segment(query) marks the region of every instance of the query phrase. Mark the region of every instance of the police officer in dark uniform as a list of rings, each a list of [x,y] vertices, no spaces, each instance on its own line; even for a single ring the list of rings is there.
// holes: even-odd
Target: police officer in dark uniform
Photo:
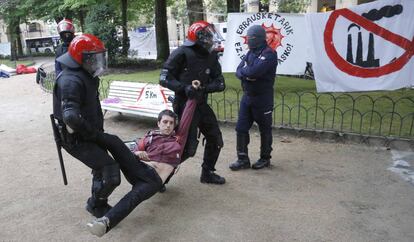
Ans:
[[[236,162],[230,164],[229,168],[234,171],[237,170],[250,168],[250,160],[248,154],[248,145],[250,141],[249,131],[254,121],[257,123],[259,128],[261,140],[260,153],[260,158],[256,163],[252,165],[252,169],[261,169],[270,165],[272,146],[272,116],[274,100],[274,85],[276,73],[277,61],[277,52],[268,46],[266,40],[266,33],[262,26],[258,25],[254,25],[249,28],[247,32],[247,42],[249,50],[237,68],[236,76],[241,80],[242,86],[244,93],[241,100],[238,121],[236,126],[237,138],[237,144],[236,148],[238,158]]]
[[[99,80],[98,76],[106,69],[106,50],[102,41],[93,35],[89,34],[83,34],[74,38],[68,48],[68,52],[59,57],[57,61],[62,65],[63,69],[57,78],[53,93],[53,113],[59,124],[60,135],[62,138],[62,147],[71,155],[92,169],[93,178],[92,183],[92,196],[88,199],[86,209],[93,215],[97,217],[101,217],[112,207],[107,204],[108,197],[120,183],[120,171],[118,163],[109,155],[105,146],[103,128],[103,116],[100,104],[98,88],[99,86]]]
[[[223,141],[221,132],[215,115],[212,109],[207,103],[207,97],[209,93],[220,92],[225,89],[225,83],[218,60],[217,54],[214,50],[214,43],[220,40],[221,36],[215,31],[214,26],[204,21],[197,21],[189,27],[187,39],[183,45],[179,47],[173,52],[165,63],[160,76],[160,85],[169,88],[175,92],[175,99],[173,105],[174,111],[181,117],[187,98],[195,94],[191,84],[193,80],[199,80],[201,84],[202,95],[195,112],[184,152],[182,156],[182,161],[195,155],[198,143],[197,134],[197,126],[206,139],[202,169],[200,180],[203,183],[224,184],[226,179],[214,173],[215,167],[220,151],[223,146]]]
[[[62,42],[63,43],[59,45],[56,50],[55,61],[55,73],[57,77],[62,70],[62,68],[61,63],[57,61],[57,58],[67,52],[69,45],[73,39],[75,35],[75,29],[73,24],[71,20],[65,18],[58,23],[57,30],[61,38]]]

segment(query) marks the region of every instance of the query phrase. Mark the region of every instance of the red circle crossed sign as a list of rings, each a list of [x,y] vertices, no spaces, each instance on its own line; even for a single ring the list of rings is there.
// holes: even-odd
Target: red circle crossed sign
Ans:
[[[411,41],[380,26],[357,14],[347,9],[340,9],[332,12],[327,22],[324,34],[324,41],[326,53],[337,68],[348,74],[353,76],[366,78],[371,77],[377,77],[388,74],[400,70],[410,59],[414,52],[414,39]],[[346,61],[337,51],[333,42],[333,31],[335,23],[339,16],[342,16],[364,28],[367,30],[404,49],[405,53],[393,61],[383,66],[371,68],[366,68],[354,65]]]

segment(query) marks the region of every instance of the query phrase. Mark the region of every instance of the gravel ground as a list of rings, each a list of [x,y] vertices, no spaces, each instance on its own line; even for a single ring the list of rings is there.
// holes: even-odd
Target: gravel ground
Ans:
[[[414,241],[414,185],[387,169],[392,165],[392,151],[367,146],[316,142],[305,139],[275,136],[272,167],[260,171],[249,170],[232,172],[227,167],[235,158],[235,138],[234,127],[222,125],[225,144],[217,165],[217,172],[226,177],[227,183],[222,186],[200,184],[199,179],[202,152],[201,148],[195,157],[187,161],[168,185],[165,193],[156,195],[143,203],[114,229],[99,240],[108,241]],[[86,231],[85,224],[93,218],[85,211],[84,206],[90,192],[91,176],[88,168],[64,152],[64,156],[69,183],[68,187],[63,185],[52,135],[49,118],[52,108],[52,96],[41,91],[34,81],[36,75],[30,74],[0,80],[1,114],[0,122],[0,241],[93,241],[97,239]],[[153,128],[154,121],[110,113],[105,118],[106,132],[114,133],[127,140],[143,135],[148,129]],[[121,185],[111,196],[110,203],[114,204],[131,188],[124,178]],[[254,130],[250,147],[251,159],[257,159],[259,148],[259,136]]]

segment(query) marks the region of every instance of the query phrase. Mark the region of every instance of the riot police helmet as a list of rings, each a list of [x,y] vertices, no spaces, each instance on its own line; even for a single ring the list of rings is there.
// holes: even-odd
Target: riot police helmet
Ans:
[[[215,49],[216,45],[217,45],[222,41],[224,40],[220,33],[216,31],[214,25],[202,20],[200,21],[195,22],[188,28],[187,39],[183,45],[188,46],[192,46],[196,44],[202,47],[208,51],[210,52]]]
[[[73,39],[69,46],[68,52],[63,55],[56,60],[61,63],[70,68],[82,68],[94,77],[101,75],[107,68],[107,51],[105,47],[103,42],[97,37],[91,34],[81,34]]]
[[[68,43],[70,43],[74,37],[75,35],[75,28],[71,20],[65,18],[59,22],[57,26],[57,30],[63,42]]]

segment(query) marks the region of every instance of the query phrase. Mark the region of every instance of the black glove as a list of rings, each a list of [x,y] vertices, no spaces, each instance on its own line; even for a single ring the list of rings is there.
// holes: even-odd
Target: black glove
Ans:
[[[192,99],[196,97],[197,91],[192,85],[187,85],[185,88],[185,92],[186,96],[190,99]]]

